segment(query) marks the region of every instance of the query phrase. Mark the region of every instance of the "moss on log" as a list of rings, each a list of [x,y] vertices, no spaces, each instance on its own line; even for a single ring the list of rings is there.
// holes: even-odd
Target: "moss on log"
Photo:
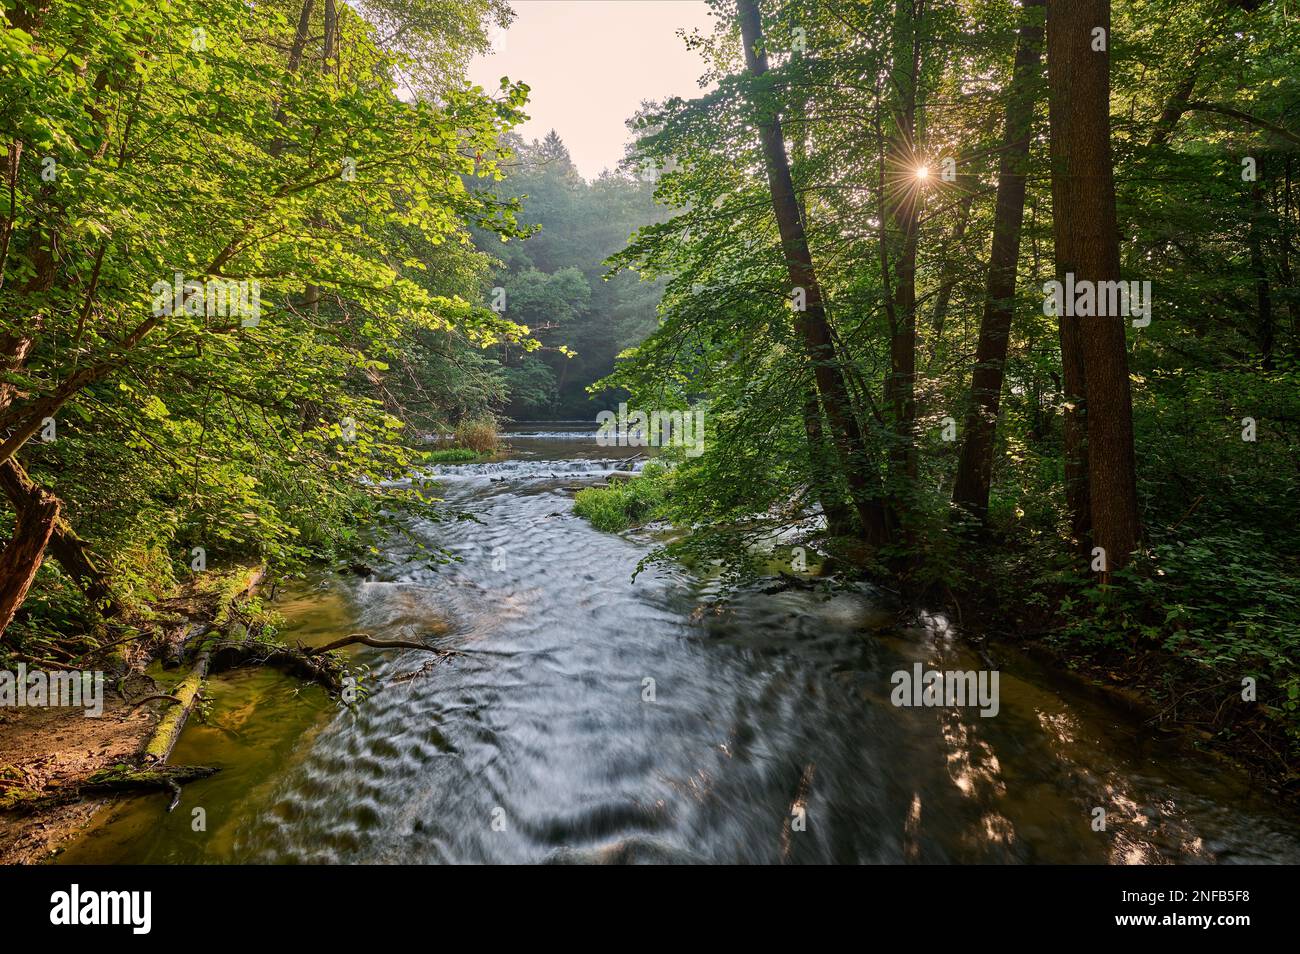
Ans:
[[[96,772],[86,777],[50,790],[14,792],[0,799],[0,810],[23,814],[28,814],[88,797],[125,793],[160,790],[173,792],[173,798],[169,810],[177,803],[181,784],[208,777],[218,772],[219,768],[204,766],[159,766],[142,768],[126,764],[120,764]]]

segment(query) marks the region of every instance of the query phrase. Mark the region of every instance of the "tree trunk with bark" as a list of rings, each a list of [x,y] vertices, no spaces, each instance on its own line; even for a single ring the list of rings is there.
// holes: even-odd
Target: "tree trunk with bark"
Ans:
[[[892,201],[886,205],[895,235],[893,306],[887,310],[890,326],[890,372],[886,396],[892,409],[894,437],[891,453],[891,498],[899,501],[904,512],[908,509],[906,502],[918,477],[919,463],[915,439],[916,323],[916,280],[918,236],[924,184],[914,172],[920,159],[914,146],[921,53],[921,21],[924,14],[924,0],[912,0],[911,4],[899,3],[896,15],[894,85],[899,97],[896,128],[890,142],[888,167],[892,170]]]
[[[982,523],[987,519],[995,438],[1014,304],[1026,188],[1025,168],[1028,157],[1036,89],[1039,82],[1043,35],[1042,16],[1034,7],[1042,7],[1042,2],[1027,4],[1019,32],[1005,121],[986,294],[961,451],[952,500]]]
[[[1071,272],[1075,280],[1096,283],[1120,280],[1120,266],[1109,116],[1110,0],[1048,0],[1047,30],[1054,236],[1058,279]],[[1060,318],[1068,400],[1077,401],[1073,415],[1082,415],[1087,447],[1081,447],[1078,426],[1067,437],[1067,486],[1070,481],[1069,458],[1086,458],[1087,503],[1092,546],[1103,549],[1105,572],[1125,566],[1139,542],[1140,529],[1137,505],[1131,395],[1127,363],[1125,315],[1066,316]],[[1072,507],[1081,503],[1077,486],[1073,491]]]
[[[1252,185],[1248,240],[1251,270],[1255,282],[1256,298],[1256,328],[1261,356],[1261,368],[1266,371],[1274,370],[1274,356],[1275,334],[1272,307],[1270,282],[1264,256],[1261,225],[1268,214],[1262,186],[1258,180]]]
[[[796,313],[796,328],[812,367],[830,432],[866,542],[875,545],[886,543],[890,537],[886,511],[866,476],[868,459],[861,429],[853,410],[828,323],[806,235],[800,219],[780,122],[775,110],[755,97],[759,130],[773,206],[792,287],[805,289],[806,311]],[[768,72],[760,16],[755,0],[738,0],[738,9],[748,72],[758,81]]]
[[[808,450],[810,469],[813,475],[815,494],[827,521],[827,531],[830,536],[846,536],[851,533],[852,519],[848,508],[844,504],[834,480],[826,471],[831,462],[829,449],[826,444],[820,406],[815,389],[810,388],[806,393],[804,403],[804,424]]]
[[[60,503],[60,513],[49,539],[48,551],[78,585],[91,603],[106,617],[117,615],[121,608],[114,597],[106,575],[90,552],[84,541],[77,535],[63,514]],[[12,458],[0,465],[0,487],[13,505],[17,512],[40,500],[41,494],[50,495],[32,480],[18,462]]]
[[[942,261],[939,284],[935,296],[930,322],[934,344],[932,354],[937,354],[944,331],[952,295],[958,280],[957,256],[949,255]],[[946,247],[955,250],[960,249],[967,229],[978,183],[974,176],[964,174],[958,177],[957,186],[963,193],[959,206],[958,218]]]
[[[41,491],[27,506],[17,511],[12,538],[0,554],[0,639],[12,621],[17,610],[21,605],[43,560],[46,548],[59,517],[60,507],[57,498]]]

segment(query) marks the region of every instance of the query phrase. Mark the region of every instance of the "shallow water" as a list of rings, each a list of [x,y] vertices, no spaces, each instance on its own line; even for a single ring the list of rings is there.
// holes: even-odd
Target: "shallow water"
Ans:
[[[124,801],[60,858],[65,862],[558,862],[579,861],[789,862],[1300,862],[1300,820],[1219,763],[1177,747],[1026,659],[1002,660],[999,714],[984,719],[976,709],[896,708],[890,676],[919,662],[942,669],[982,669],[940,618],[903,628],[876,593],[746,592],[716,612],[713,585],[680,569],[632,572],[651,546],[647,538],[599,533],[571,514],[573,488],[601,479],[639,449],[603,448],[568,425],[522,425],[509,461],[440,467],[448,503],[479,518],[416,528],[430,540],[458,552],[463,562],[431,569],[394,550],[370,579],[331,578],[293,589],[280,600],[290,639],[322,640],[352,631],[427,636],[465,655],[435,666],[426,654],[362,651],[357,658],[373,665],[371,696],[352,713],[276,672],[249,671],[222,676],[214,684],[214,725],[188,727],[172,760],[222,766],[221,774],[186,787],[180,808],[167,816],[162,795]],[[1106,811],[1106,831],[1093,831],[1094,809]],[[196,807],[204,810],[206,831],[194,831]]]

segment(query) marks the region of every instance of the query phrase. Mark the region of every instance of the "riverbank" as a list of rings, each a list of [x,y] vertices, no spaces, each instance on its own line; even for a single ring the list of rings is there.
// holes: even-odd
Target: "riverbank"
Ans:
[[[87,794],[83,789],[114,774],[145,767],[148,746],[178,702],[174,694],[186,679],[185,655],[195,639],[239,614],[241,604],[252,596],[263,575],[260,568],[242,568],[237,571],[197,578],[152,609],[167,624],[143,628],[135,638],[86,652],[71,672],[79,678],[82,672],[96,674],[101,681],[97,712],[69,705],[22,705],[0,711],[0,864],[25,864],[46,861],[87,826],[96,814],[121,796],[111,792]],[[157,664],[165,660],[173,666],[170,674]]]
[[[215,774],[220,767],[170,764],[172,752],[192,716],[204,721],[210,704],[209,677],[231,668],[251,665],[276,667],[337,694],[343,692],[350,670],[335,650],[355,644],[424,649],[424,645],[404,640],[378,640],[360,632],[314,647],[291,647],[275,638],[273,619],[257,599],[265,572],[258,566],[193,580],[164,604],[173,622],[116,647],[115,659],[132,659],[126,668],[103,670],[111,664],[103,652],[88,652],[70,675],[94,674],[87,684],[98,686],[93,708],[61,704],[42,695],[41,703],[0,709],[0,863],[39,863],[55,855],[100,813],[126,794],[163,790],[173,792],[169,813],[180,801],[181,785]]]
[[[1031,652],[1130,713],[1147,730],[1233,764],[1273,794],[1300,806],[1300,670],[1300,631],[1281,618],[1269,619],[1272,601],[1285,602],[1296,581],[1280,581],[1267,593],[1261,591],[1273,581],[1258,567],[1236,561],[1231,550],[1192,539],[1180,543],[1176,551],[1155,541],[1132,567],[1101,585],[1052,568],[1066,562],[1063,555],[1014,547],[1005,540],[993,540],[993,561],[965,567],[962,579],[939,596],[944,606],[978,639]]]
[[[107,697],[101,717],[88,718],[79,709],[36,707],[0,710],[0,817],[0,864],[28,864],[44,862],[86,827],[97,812],[112,802],[115,796],[91,797],[61,803],[56,801],[26,810],[23,805],[56,799],[60,792],[71,790],[96,773],[136,759],[155,728],[161,713],[149,707],[133,708],[118,696]]]
[[[980,565],[967,564],[958,550],[945,582],[910,588],[910,603],[933,606],[948,615],[981,653],[998,644],[1033,653],[1090,691],[1100,694],[1151,731],[1227,761],[1267,786],[1271,792],[1299,805],[1297,679],[1293,661],[1300,652],[1300,637],[1288,645],[1284,632],[1250,631],[1232,641],[1216,637],[1236,654],[1206,660],[1193,633],[1234,608],[1196,606],[1193,599],[1210,600],[1218,593],[1230,605],[1233,582],[1221,579],[1230,570],[1201,564],[1175,565],[1155,546],[1135,569],[1099,585],[1048,568],[1067,565],[1063,554],[1043,545],[1034,553],[988,536],[979,549]],[[673,473],[658,467],[641,476],[581,491],[574,510],[599,530],[620,532],[672,515]],[[911,585],[859,566],[848,574],[890,589]],[[830,543],[843,568],[856,564],[853,548]],[[787,582],[807,573],[808,554],[803,552],[803,566],[788,566]],[[1249,617],[1257,608],[1240,603],[1238,617]],[[1168,582],[1177,570],[1181,591]],[[1198,584],[1197,573],[1203,594],[1188,595]]]

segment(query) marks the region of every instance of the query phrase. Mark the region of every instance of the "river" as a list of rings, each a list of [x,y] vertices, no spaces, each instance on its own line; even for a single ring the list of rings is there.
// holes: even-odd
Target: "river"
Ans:
[[[632,572],[654,543],[646,534],[602,534],[571,514],[573,488],[605,478],[632,451],[598,447],[590,432],[524,426],[506,460],[438,468],[448,506],[477,518],[415,525],[415,536],[457,551],[461,561],[429,568],[408,545],[390,549],[368,578],[329,576],[285,590],[277,602],[288,638],[320,642],[354,631],[427,636],[464,654],[435,665],[427,653],[360,650],[356,658],[371,665],[369,697],[352,712],[334,705],[321,691],[270,671],[238,671],[213,680],[211,724],[187,727],[172,761],[221,766],[219,775],[187,786],[179,808],[169,816],[161,794],[112,805],[58,860],[79,863],[292,862],[779,862],[1240,863],[1300,861],[1300,820],[1235,772],[1156,733],[1034,662],[1000,649],[1000,711],[986,719],[975,709],[900,708],[891,704],[891,675],[918,662],[947,670],[985,668],[938,617],[903,627],[877,592],[744,591],[719,610],[715,584],[677,568]],[[1094,831],[1098,808],[1105,812],[1105,831]]]

